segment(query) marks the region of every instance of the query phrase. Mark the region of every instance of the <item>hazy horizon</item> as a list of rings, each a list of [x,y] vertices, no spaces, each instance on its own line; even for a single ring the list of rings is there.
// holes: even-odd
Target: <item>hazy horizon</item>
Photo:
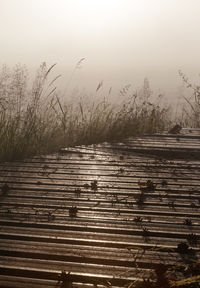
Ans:
[[[148,77],[152,88],[156,93],[160,91],[172,99],[182,84],[178,72],[179,68],[193,81],[198,82],[200,70],[198,61],[200,46],[200,36],[197,30],[200,25],[200,1],[194,0],[82,0],[0,0],[0,25],[1,43],[0,47],[1,57],[0,65],[5,64],[12,66],[18,63],[25,64],[32,72],[44,61],[49,65],[57,63],[56,72],[63,75],[58,83],[61,88],[65,87],[76,64],[81,58],[85,58],[81,68],[76,70],[70,83],[70,89],[76,87],[93,92],[99,81],[103,80],[106,87],[120,87],[130,83],[134,89],[141,86],[144,78]]]

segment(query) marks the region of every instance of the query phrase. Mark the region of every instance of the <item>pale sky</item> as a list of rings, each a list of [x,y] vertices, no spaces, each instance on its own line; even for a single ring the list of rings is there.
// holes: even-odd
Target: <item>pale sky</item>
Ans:
[[[86,58],[81,69],[74,74],[72,86],[77,86],[94,89],[102,79],[107,86],[118,86],[131,83],[133,87],[139,86],[146,75],[154,88],[174,92],[181,83],[177,72],[180,68],[193,80],[197,81],[200,70],[200,0],[0,0],[0,64],[5,63],[11,65],[18,63],[26,64],[31,69],[37,67],[41,62],[45,61],[50,65],[57,62],[57,72],[63,75],[62,81],[67,82],[76,63],[82,58]]]

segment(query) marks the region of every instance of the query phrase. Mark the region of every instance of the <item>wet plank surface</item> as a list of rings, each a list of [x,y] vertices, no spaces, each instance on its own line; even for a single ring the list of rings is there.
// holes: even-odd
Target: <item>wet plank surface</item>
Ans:
[[[200,134],[198,130],[184,129],[181,135],[159,135],[139,137],[127,139],[121,143],[117,142],[63,149],[58,154],[38,157],[19,162],[7,163],[0,163],[0,287],[63,287],[72,282],[74,287],[105,287],[110,283],[115,287],[128,287],[133,280],[153,277],[155,268],[161,263],[169,266],[180,265],[185,265],[186,261],[182,254],[177,249],[177,245],[183,242],[188,243],[193,252],[189,257],[191,261],[199,261],[200,213]],[[65,270],[67,274],[60,274]]]

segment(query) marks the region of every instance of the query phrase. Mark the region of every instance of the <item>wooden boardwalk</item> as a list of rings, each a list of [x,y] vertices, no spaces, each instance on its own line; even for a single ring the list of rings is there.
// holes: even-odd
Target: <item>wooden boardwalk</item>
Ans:
[[[200,259],[200,134],[198,130],[185,130],[182,135],[159,135],[139,137],[128,139],[120,143],[109,143],[65,149],[56,154],[30,159],[22,162],[0,163],[0,287],[71,287],[71,282],[74,287],[129,287],[135,280],[147,278],[155,279],[155,271],[162,263],[168,267],[183,267],[189,263],[197,263]],[[184,253],[179,243],[188,243],[190,253]],[[180,271],[171,276],[174,281],[181,280],[183,276]]]

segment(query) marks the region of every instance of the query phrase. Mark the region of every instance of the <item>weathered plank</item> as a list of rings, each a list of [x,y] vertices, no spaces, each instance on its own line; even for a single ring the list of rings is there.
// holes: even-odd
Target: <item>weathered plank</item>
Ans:
[[[135,280],[150,277],[156,267],[161,263],[167,265],[186,265],[183,255],[177,251],[177,245],[183,242],[188,243],[194,253],[189,256],[193,262],[199,260],[200,238],[200,157],[200,134],[198,130],[183,129],[180,135],[172,135],[166,134],[125,139],[122,143],[117,142],[63,149],[58,154],[36,157],[19,162],[7,163],[0,163],[0,287],[68,287],[69,283],[73,282],[73,287],[104,287],[109,284],[116,288],[128,285]],[[72,207],[78,208],[74,215],[69,213]],[[61,278],[60,274],[63,270],[67,271]],[[148,181],[154,185],[148,186]]]

